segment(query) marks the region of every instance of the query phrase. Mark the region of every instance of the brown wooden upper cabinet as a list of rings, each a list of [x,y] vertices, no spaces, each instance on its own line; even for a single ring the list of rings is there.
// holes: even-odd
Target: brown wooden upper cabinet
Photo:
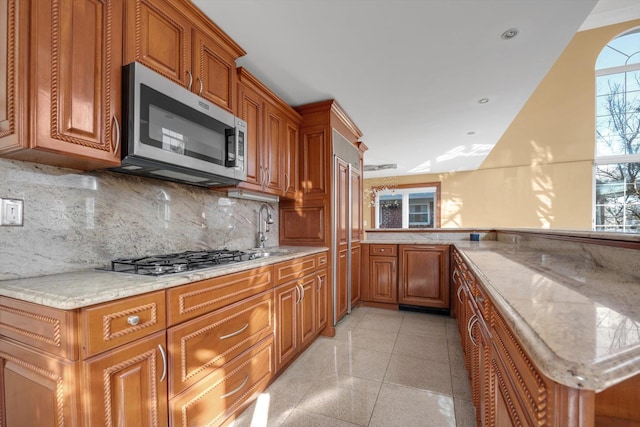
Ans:
[[[245,54],[244,50],[221,30],[210,22],[203,14],[188,1],[142,0],[126,1],[125,26],[125,63],[136,61],[141,63],[227,110],[235,114],[236,86],[236,71],[235,60]]]
[[[399,245],[399,249],[398,300],[399,304],[419,306],[434,308],[449,309],[449,245]]]
[[[121,123],[121,88],[123,0],[94,1],[84,0],[36,0],[28,3],[17,0],[0,1],[0,156],[86,170],[112,166],[120,164],[119,149]]]
[[[279,196],[293,198],[298,190],[298,172],[299,168],[298,151],[298,141],[299,125],[301,118],[299,114],[285,103],[245,69],[241,68],[238,71],[238,116],[247,122],[247,181],[238,185],[238,187]]]

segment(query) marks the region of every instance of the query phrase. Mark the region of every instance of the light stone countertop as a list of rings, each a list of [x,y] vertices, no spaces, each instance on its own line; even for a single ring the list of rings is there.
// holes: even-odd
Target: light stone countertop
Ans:
[[[367,239],[364,244],[454,244],[476,274],[538,368],[548,377],[564,385],[599,391],[640,373],[640,277],[599,267],[579,250],[562,252],[528,248],[505,242],[489,240],[477,242],[436,238],[426,239]],[[120,273],[91,270],[21,279],[0,281],[0,295],[63,309],[74,309],[112,300],[246,270],[328,250],[326,248],[286,247],[292,251],[286,255],[269,257],[240,263],[153,278]]]
[[[0,281],[0,295],[60,309],[76,309],[100,303],[181,285],[277,263],[303,256],[328,251],[325,247],[279,247],[270,249],[288,249],[287,254],[260,258],[253,260],[196,270],[190,272],[176,273],[155,277],[92,269],[74,272]]]
[[[372,239],[365,242],[371,244],[454,244],[461,252],[468,264],[482,283],[500,312],[538,368],[547,376],[557,382],[572,387],[600,391],[640,373],[640,272],[635,276],[600,267],[578,250],[564,253],[523,247],[500,241],[458,241],[402,239]]]

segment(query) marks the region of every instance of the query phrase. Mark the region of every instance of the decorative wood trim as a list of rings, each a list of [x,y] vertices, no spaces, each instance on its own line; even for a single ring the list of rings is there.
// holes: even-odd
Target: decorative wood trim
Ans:
[[[2,328],[9,330],[17,334],[25,336],[34,340],[39,341],[57,348],[61,348],[62,346],[61,327],[59,319],[54,318],[38,314],[23,310],[16,309],[7,305],[2,305],[2,311],[5,312],[12,313],[19,316],[50,324],[53,329],[53,336],[50,337],[10,325],[5,323],[1,324]]]
[[[524,394],[531,413],[535,415],[537,422],[543,424],[547,414],[547,406],[548,396],[546,383],[532,363],[500,315],[494,309],[493,318],[506,335],[510,342],[515,348],[519,357],[524,363],[530,377],[534,380],[537,388],[535,397],[527,385],[512,356],[503,341],[500,333],[493,334],[494,338],[494,343],[498,344],[504,358],[508,363],[513,375],[511,376],[517,383],[520,389]]]
[[[500,390],[500,394],[505,398],[505,402],[510,413],[511,417],[516,423],[515,425],[520,426],[524,425],[519,417],[512,398],[510,394],[504,378],[500,369],[496,361],[492,359],[491,362],[493,371],[497,380],[497,384]]]
[[[21,359],[15,357],[5,352],[0,352],[0,358],[10,361],[15,364],[22,367],[27,370],[34,372],[39,375],[50,379],[56,383],[56,403],[55,401],[57,415],[56,426],[61,427],[65,427],[64,408],[64,400],[65,392],[63,384],[63,380],[61,376],[52,371],[47,370]],[[0,420],[3,426],[6,420],[2,420],[0,415]]]
[[[101,57],[103,63],[104,69],[105,86],[108,90],[104,93],[106,105],[105,113],[107,118],[104,127],[106,131],[105,139],[108,143],[102,144],[99,142],[92,142],[87,139],[74,137],[60,132],[59,83],[62,77],[59,74],[59,62],[61,58],[60,52],[60,37],[59,33],[63,30],[60,26],[60,4],[61,0],[52,0],[51,5],[51,56],[50,60],[51,64],[50,100],[51,104],[50,117],[50,138],[72,144],[108,152],[112,152],[111,140],[111,128],[108,124],[110,120],[111,104],[111,72],[109,51],[105,51]],[[105,23],[106,34],[103,35],[105,39],[105,45],[110,51],[111,45],[111,34],[110,1],[106,0],[106,7],[102,0],[98,0],[107,9],[102,15],[106,22]],[[95,136],[100,140],[100,129],[95,130],[99,133]]]
[[[158,317],[157,305],[153,303],[148,304],[136,307],[115,313],[111,313],[103,317],[103,340],[106,342],[120,338],[148,327],[158,324]],[[114,333],[111,332],[111,324],[113,320],[148,310],[151,310],[151,319],[148,321],[141,324],[124,329]]]
[[[149,360],[150,368],[150,374],[152,378],[157,378],[156,361],[155,355],[157,350],[153,349],[138,355],[130,359],[121,362],[108,368],[103,371],[105,422],[106,426],[111,427],[115,425],[111,414],[112,403],[111,387],[111,376],[113,373],[129,367],[145,360]],[[146,408],[152,410],[152,418],[154,426],[159,425],[159,419],[156,405],[150,405]],[[157,387],[152,387],[151,391],[152,397],[150,400],[154,402],[158,401],[157,392]]]
[[[100,148],[108,152],[113,152],[116,147],[113,144],[111,120],[112,100],[112,75],[111,71],[112,47],[112,0],[106,0],[104,7],[106,7],[106,13],[103,15],[105,31],[105,50],[104,57],[105,83],[102,87],[104,91],[105,103],[106,107],[104,111],[104,117],[105,145],[103,146],[99,145]]]
[[[7,109],[8,123],[9,127],[4,131],[0,128],[0,138],[13,134],[15,131],[16,86],[15,82],[16,68],[16,45],[17,41],[16,34],[16,11],[15,5],[16,1],[8,0],[7,25],[7,42],[8,46],[7,59]]]

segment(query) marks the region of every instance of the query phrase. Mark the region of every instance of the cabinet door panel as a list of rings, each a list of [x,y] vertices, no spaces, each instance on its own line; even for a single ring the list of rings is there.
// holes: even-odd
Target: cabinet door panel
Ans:
[[[223,56],[222,52],[222,48],[218,47],[215,41],[198,31],[194,31],[193,40],[193,56],[194,64],[193,71],[195,80],[193,84],[193,88],[194,92],[199,93],[203,97],[233,113],[235,89],[235,60],[230,56]]]
[[[18,0],[0,0],[0,142],[0,149],[9,151],[21,147],[20,135],[19,131],[20,123],[26,120],[18,115],[26,107],[26,96],[22,92],[25,88],[26,73],[21,72],[20,55],[20,48],[18,44],[22,37],[20,33],[24,33],[28,27],[26,19],[18,20],[17,9]]]
[[[348,249],[346,247],[340,248],[337,255],[336,274],[336,320],[338,320],[347,313],[348,307],[348,286],[349,272],[347,267],[348,265],[347,261]]]
[[[302,297],[298,305],[300,339],[301,346],[303,346],[315,337],[317,332],[316,325],[317,325],[316,318],[317,316],[316,311],[317,301],[316,303],[317,293],[317,278],[314,274],[306,277],[298,282],[301,288]]]
[[[190,36],[190,23],[174,9],[161,0],[146,1],[140,0],[127,0],[126,26],[127,62],[138,61],[168,78],[186,87],[189,85],[189,77],[187,72],[191,67]]]
[[[318,129],[308,130],[303,133],[301,142],[302,144],[302,173],[301,180],[303,196],[307,198],[315,196],[322,197],[328,194],[328,179],[327,172],[330,170],[328,160],[326,157],[326,152],[327,137],[325,127]]]
[[[276,372],[291,359],[294,357],[298,349],[297,318],[297,302],[299,298],[299,291],[294,284],[285,284],[275,289],[276,313]]]
[[[262,123],[263,111],[263,102],[257,93],[243,85],[241,83],[238,88],[239,98],[239,117],[247,122],[247,133],[246,137],[247,149],[246,155],[247,183],[261,186],[263,181],[263,167],[260,159],[261,141],[263,137]]]
[[[70,155],[100,159],[117,164],[119,160],[115,152],[115,139],[112,135],[114,118],[120,110],[121,73],[122,59],[121,51],[122,35],[118,25],[122,18],[122,4],[120,0],[84,0],[80,1],[64,0],[54,2],[40,0],[34,3],[32,40],[33,48],[37,53],[32,70],[36,99],[35,123],[36,135],[32,142],[33,146]]]
[[[294,198],[298,190],[299,174],[298,140],[299,129],[297,125],[287,120],[286,126],[285,145],[284,149],[285,157],[284,161],[285,177],[285,196],[287,197]]]
[[[271,193],[281,195],[284,193],[284,176],[284,170],[283,166],[285,150],[284,143],[285,133],[284,120],[277,110],[267,103],[266,112],[266,128],[265,135],[267,139],[267,143],[262,153],[266,172],[265,186]]]
[[[88,390],[85,396],[85,411],[87,415],[86,426],[153,426],[163,427],[167,425],[167,389],[166,382],[167,366],[162,354],[165,347],[165,333],[162,332],[87,360],[83,363]]]
[[[360,301],[361,295],[361,247],[359,244],[352,246],[351,263],[351,306],[353,307]]]
[[[65,361],[33,351],[22,346],[13,344],[0,340],[0,383],[2,387],[0,403],[0,425],[5,426],[27,426],[50,427],[73,426],[79,425],[77,389],[73,379],[77,374],[77,364]],[[37,401],[37,411],[34,406]]]
[[[414,245],[400,245],[400,258],[401,266],[399,274],[399,303],[404,304],[449,309],[449,295],[448,248],[443,248]]]
[[[320,331],[326,327],[328,323],[328,306],[329,302],[328,295],[328,291],[327,270],[323,270],[318,273],[317,278],[317,309],[316,313],[317,315],[317,330]]]
[[[398,302],[397,297],[397,260],[395,257],[369,256],[369,263],[370,299],[375,302],[388,303],[396,304]]]

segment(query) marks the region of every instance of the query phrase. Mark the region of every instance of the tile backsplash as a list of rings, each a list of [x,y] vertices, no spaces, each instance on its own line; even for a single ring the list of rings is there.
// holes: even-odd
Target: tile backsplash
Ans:
[[[59,273],[103,266],[118,257],[218,248],[241,249],[256,246],[258,213],[261,203],[237,199],[227,198],[225,194],[198,187],[130,176],[106,171],[84,172],[47,166],[33,163],[0,159],[0,197],[24,200],[24,227],[0,227],[0,280]],[[278,206],[272,204],[274,223],[270,228],[266,246],[278,245]]]

